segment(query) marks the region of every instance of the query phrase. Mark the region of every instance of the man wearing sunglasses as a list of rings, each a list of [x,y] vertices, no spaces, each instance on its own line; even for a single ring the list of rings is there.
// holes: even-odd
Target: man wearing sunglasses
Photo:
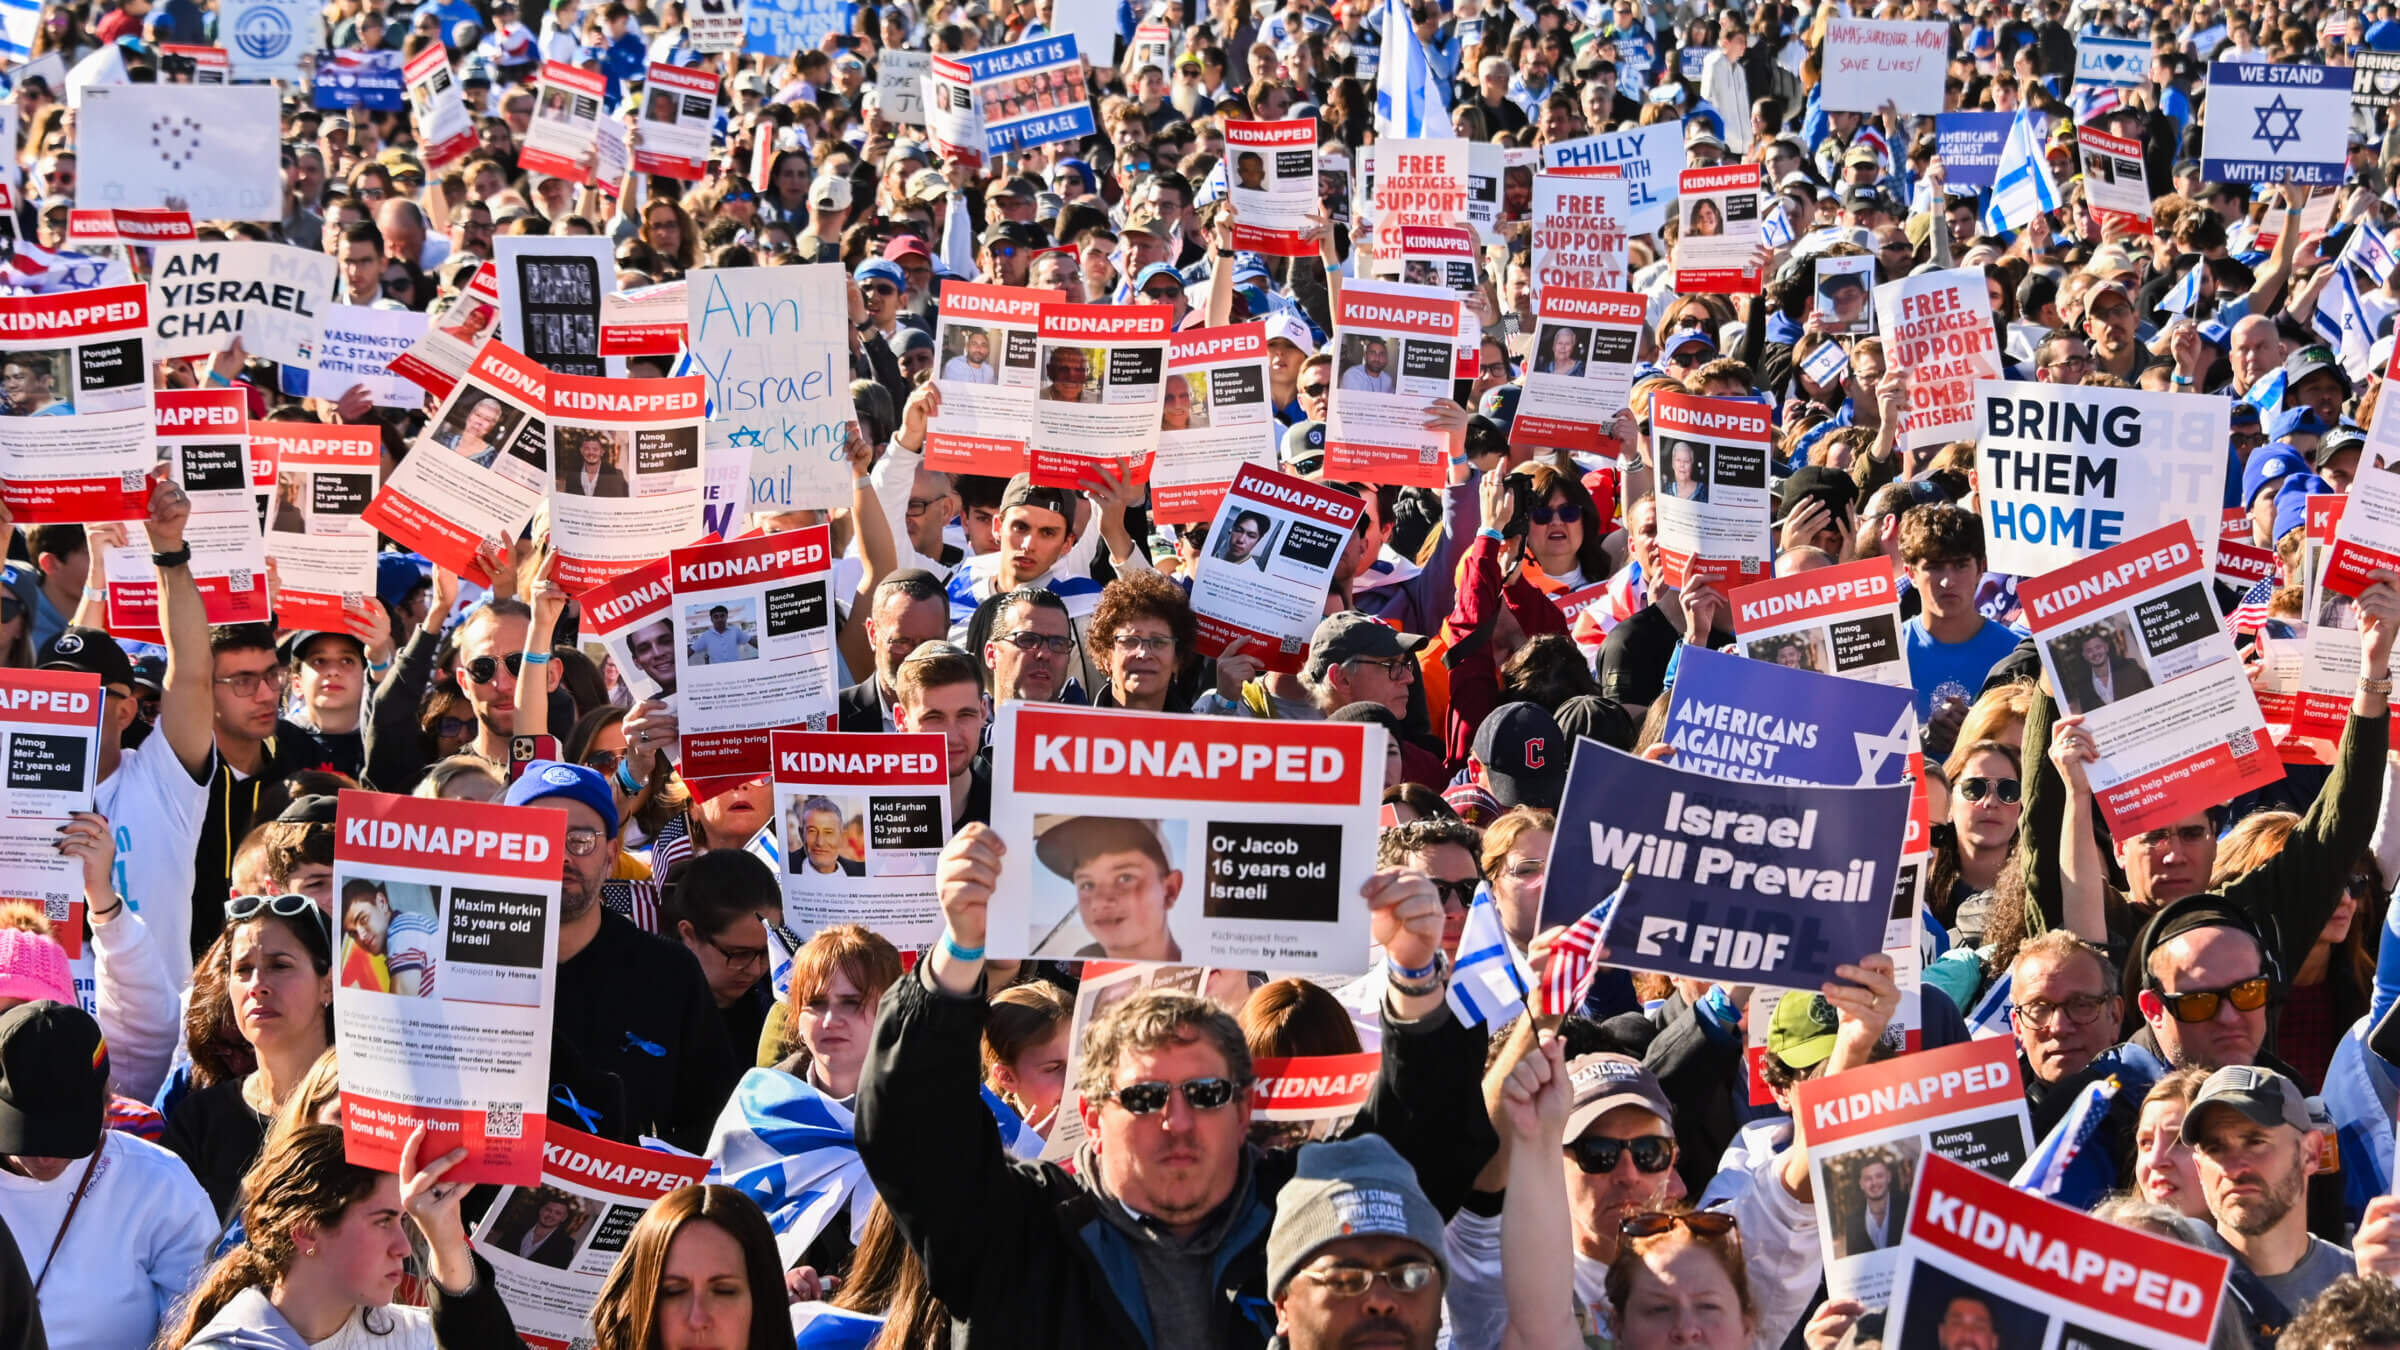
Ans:
[[[476,714],[479,729],[468,749],[495,764],[507,764],[509,739],[514,734],[516,693],[532,613],[522,601],[496,598],[475,611],[457,630],[457,673],[459,686]],[[540,676],[552,692],[556,690],[560,670],[554,661],[539,664]]]
[[[1147,990],[1117,1004],[1088,1028],[1076,1077],[1088,1141],[1075,1168],[1012,1162],[979,1113],[979,1044],[989,1013],[983,956],[991,895],[1004,867],[1037,867],[984,826],[968,825],[943,850],[936,877],[946,930],[931,955],[885,994],[857,1094],[857,1148],[882,1198],[927,1269],[941,1271],[969,1350],[1052,1345],[1265,1346],[1278,1328],[1269,1271],[1299,1268],[1296,1228],[1270,1237],[1281,1192],[1304,1205],[1323,1174],[1292,1151],[1260,1152],[1249,1146],[1251,1059],[1239,1025],[1209,1001],[1167,990]],[[1486,1037],[1448,1014],[1440,949],[1441,904],[1421,874],[1381,871],[1363,887],[1372,937],[1394,969],[1382,1008],[1381,1070],[1350,1137],[1381,1136],[1439,1215],[1454,1210],[1497,1144],[1479,1092]],[[1426,1297],[1421,1273],[1398,1273],[1412,1253],[1376,1252],[1367,1298]],[[1337,1149],[1347,1176],[1385,1175]]]

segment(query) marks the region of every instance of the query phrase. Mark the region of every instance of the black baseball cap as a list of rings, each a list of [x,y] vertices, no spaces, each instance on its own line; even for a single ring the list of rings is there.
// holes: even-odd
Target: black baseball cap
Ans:
[[[2208,1077],[2186,1111],[2179,1131],[2185,1144],[2201,1143],[2200,1128],[2207,1108],[2218,1106],[2231,1108],[2258,1125],[2268,1128],[2286,1124],[2303,1135],[2316,1128],[2301,1090],[2291,1079],[2273,1069],[2246,1064],[2219,1068]]]
[[[302,658],[311,643],[322,637],[331,637],[344,640],[356,647],[363,662],[366,655],[366,644],[353,633],[337,630],[292,630],[281,635],[277,646],[278,659],[287,663]]]
[[[96,1021],[78,1007],[43,999],[16,1006],[0,1016],[0,1154],[71,1159],[90,1156],[99,1145],[108,1097],[109,1061],[105,1040]]]
[[[1856,483],[1847,474],[1823,465],[1803,465],[1782,483],[1780,498],[1781,509],[1787,515],[1798,508],[1805,498],[1821,500],[1831,515],[1832,523],[1839,524],[1859,497]]]
[[[136,688],[137,680],[131,659],[119,644],[103,630],[79,626],[68,626],[44,646],[37,660],[37,667],[46,670],[66,670],[98,675],[103,687],[122,686],[129,693]]]
[[[1503,705],[1488,715],[1478,730],[1471,751],[1481,767],[1484,785],[1505,809],[1524,805],[1555,810],[1563,793],[1571,749],[1551,714],[1536,703],[1518,702]]]
[[[1075,494],[1064,487],[1033,485],[1029,475],[1021,473],[1010,479],[1001,498],[1000,511],[1003,515],[1012,507],[1027,506],[1059,514],[1072,528]]]
[[[1400,655],[1414,653],[1429,640],[1424,636],[1402,633],[1359,611],[1345,610],[1324,618],[1314,631],[1310,641],[1308,666],[1312,678],[1321,678],[1329,667],[1349,660],[1364,658],[1387,660]]]

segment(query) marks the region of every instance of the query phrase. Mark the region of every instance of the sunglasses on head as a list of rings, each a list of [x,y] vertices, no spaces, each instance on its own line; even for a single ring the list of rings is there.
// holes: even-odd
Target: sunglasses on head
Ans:
[[[2220,989],[2169,993],[2153,985],[2152,991],[2179,1022],[2196,1024],[2212,1020],[2218,1013],[2222,1003],[2230,1003],[2237,1012],[2256,1012],[2268,1003],[2272,994],[2272,983],[2265,975],[2259,975]]]
[[[1701,1238],[1720,1238],[1737,1231],[1737,1220],[1728,1212],[1712,1210],[1674,1213],[1651,1210],[1628,1215],[1620,1224],[1620,1235],[1629,1238],[1647,1238],[1661,1236],[1680,1226]]]
[[[1246,1085],[1229,1078],[1209,1076],[1186,1080],[1179,1084],[1150,1080],[1124,1085],[1104,1095],[1104,1100],[1113,1100],[1130,1115],[1144,1116],[1165,1111],[1172,1092],[1180,1091],[1186,1102],[1196,1110],[1213,1110],[1226,1106],[1245,1090]]]
[[[252,895],[237,896],[226,901],[223,908],[227,925],[245,922],[266,913],[289,919],[296,919],[305,915],[314,917],[321,932],[329,932],[329,922],[324,912],[307,896],[288,892],[274,896]]]
[[[470,680],[477,684],[491,684],[495,679],[503,663],[513,678],[522,674],[523,653],[509,653],[503,658],[496,658],[488,655],[475,658],[468,663],[466,669]]]
[[[1636,1170],[1647,1175],[1665,1171],[1672,1163],[1675,1150],[1674,1140],[1668,1136],[1643,1136],[1628,1140],[1586,1135],[1566,1144],[1565,1151],[1582,1172],[1593,1176],[1615,1171],[1620,1159],[1630,1150]]]
[[[2021,793],[2021,780],[2014,778],[1991,778],[1971,776],[1961,780],[1958,789],[1961,796],[1970,803],[1980,803],[1988,796],[1995,796],[2001,804],[2018,804]]]

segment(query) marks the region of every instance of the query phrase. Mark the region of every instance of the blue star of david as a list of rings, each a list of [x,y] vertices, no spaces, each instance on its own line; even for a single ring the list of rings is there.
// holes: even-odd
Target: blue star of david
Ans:
[[[2284,147],[2300,139],[2298,121],[2301,110],[2287,105],[2280,92],[2273,102],[2255,110],[2258,122],[2253,138],[2263,141],[2271,152],[2280,153]],[[2283,118],[2283,128],[2279,131],[2270,128],[2270,118]]]
[[[729,438],[729,445],[739,447],[743,446],[758,447],[762,445],[762,432],[757,428],[743,428],[732,433]]]

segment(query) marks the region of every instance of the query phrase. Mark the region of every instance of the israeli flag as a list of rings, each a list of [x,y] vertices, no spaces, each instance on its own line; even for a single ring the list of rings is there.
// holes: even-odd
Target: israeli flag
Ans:
[[[2325,288],[2312,321],[2313,327],[2335,350],[2342,365],[2354,379],[2364,379],[2372,368],[2371,351],[2375,338],[2375,321],[2369,314],[2357,287],[2356,273],[2347,268],[2338,268]]]
[[[2184,277],[2160,302],[2160,308],[2167,312],[2182,316],[2190,315],[2199,302],[2202,265],[2196,264],[2186,272]]]
[[[865,1350],[876,1338],[885,1323],[884,1317],[836,1308],[823,1302],[805,1302],[791,1305],[791,1320],[797,1350]]]
[[[2284,371],[2278,368],[2256,382],[2243,401],[2260,410],[2262,420],[2270,420],[2280,414],[2288,381]]]
[[[2004,142],[1990,197],[1983,214],[1983,226],[1987,233],[1998,234],[2015,230],[2030,221],[2034,215],[2058,209],[2061,198],[2031,119],[2019,110]]]
[[[2011,1179],[2011,1187],[2047,1198],[2057,1199],[2070,1167],[2100,1126],[2107,1107],[2119,1089],[2120,1082],[2114,1076],[2085,1085],[2066,1114],[2048,1134]]]
[[[771,991],[777,1004],[789,1000],[793,961],[793,949],[785,940],[785,929],[779,923],[767,923],[765,927]]]
[[[1446,90],[1412,24],[1407,7],[1398,0],[1386,0],[1382,8],[1382,50],[1377,75],[1377,101],[1376,122],[1378,138],[1407,139],[1448,138],[1454,135]]]
[[[31,55],[31,47],[39,28],[43,7],[37,0],[0,0],[0,56],[14,62],[28,61]]]
[[[761,1207],[777,1237],[779,1255],[787,1267],[799,1260],[817,1237],[846,1212],[853,1238],[863,1229],[875,1192],[856,1147],[853,1109],[796,1076],[776,1069],[753,1068],[745,1073],[716,1122],[705,1155],[713,1163],[706,1180],[738,1189]],[[985,1088],[984,1102],[994,1113],[1004,1147],[1016,1158],[1038,1157],[1042,1139]]]
[[[1531,986],[1530,974],[1513,948],[1488,886],[1479,889],[1462,928],[1447,997],[1452,1012],[1465,1025],[1500,1026],[1523,1012]]]
[[[1781,205],[1777,204],[1766,215],[1761,225],[1762,241],[1771,248],[1787,246],[1793,242],[1794,236],[1792,226]]]
[[[2013,976],[2004,971],[1972,1005],[1964,1017],[1973,1040],[2010,1036],[2009,1008],[2013,992]]]
[[[1220,159],[1205,180],[1193,203],[1195,207],[1205,206],[1226,198],[1228,185],[1224,161]]]
[[[2378,286],[2385,285],[2393,271],[2396,255],[2388,236],[2369,222],[2361,221],[2354,230],[2342,256],[2344,261],[2360,269]]]

